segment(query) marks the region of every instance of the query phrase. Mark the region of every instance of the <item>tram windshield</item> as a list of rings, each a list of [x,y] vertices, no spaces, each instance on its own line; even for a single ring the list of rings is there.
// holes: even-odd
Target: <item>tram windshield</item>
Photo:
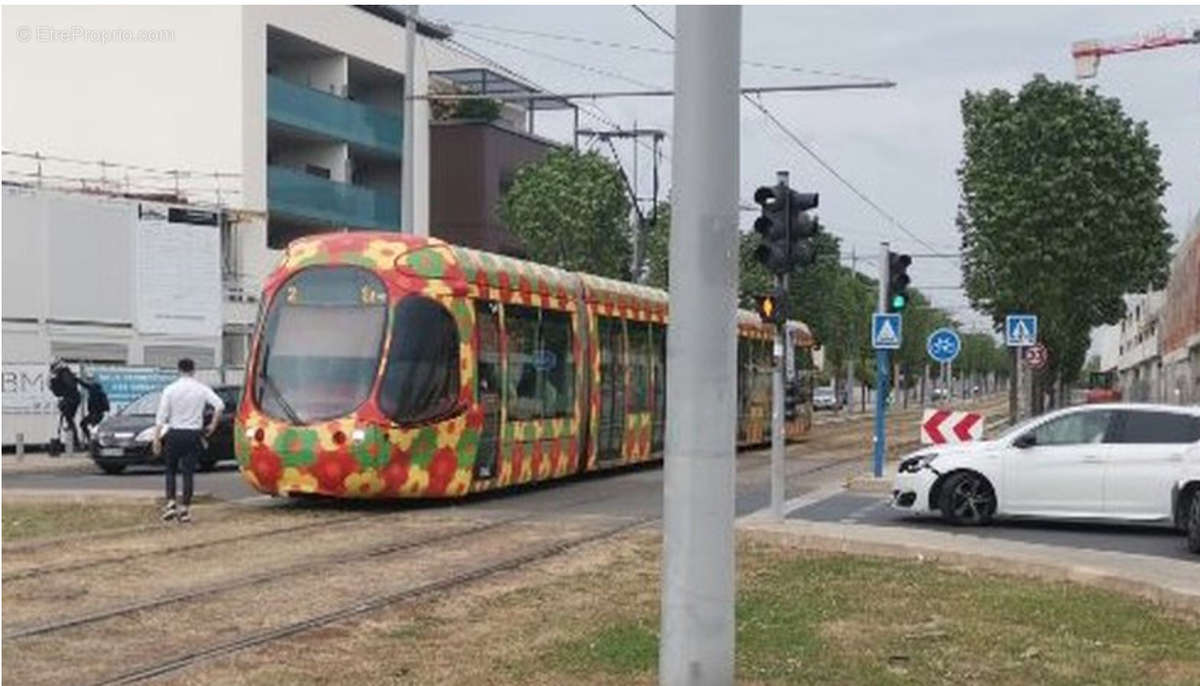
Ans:
[[[269,415],[298,424],[334,418],[353,411],[368,399],[379,365],[387,318],[387,294],[382,281],[369,271],[355,267],[312,267],[296,273],[279,288],[267,313],[254,384],[255,402]]]

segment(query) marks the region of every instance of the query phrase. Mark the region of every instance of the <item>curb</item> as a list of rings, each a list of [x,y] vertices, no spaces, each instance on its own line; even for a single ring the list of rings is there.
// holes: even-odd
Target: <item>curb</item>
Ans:
[[[1066,561],[1059,547],[1033,543],[985,541],[995,552],[969,552],[956,545],[964,534],[934,534],[922,532],[923,537],[933,539],[926,543],[897,541],[895,528],[804,522],[791,520],[785,523],[748,520],[737,525],[739,529],[761,539],[806,551],[860,555],[931,562],[1017,577],[1033,578],[1045,581],[1075,583],[1143,598],[1163,607],[1185,611],[1200,618],[1200,584],[1185,588],[1177,585],[1180,579],[1195,578],[1200,568],[1196,562],[1155,558],[1149,564],[1138,564],[1144,555],[1095,551],[1078,551],[1080,556],[1096,558],[1088,561]],[[1105,558],[1134,563],[1140,571],[1126,575],[1105,567]],[[1165,582],[1146,570],[1153,567],[1166,567]]]

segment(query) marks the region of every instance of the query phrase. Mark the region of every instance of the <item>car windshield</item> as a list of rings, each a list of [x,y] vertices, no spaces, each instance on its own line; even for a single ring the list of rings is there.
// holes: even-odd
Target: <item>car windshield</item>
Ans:
[[[313,267],[298,272],[279,288],[267,313],[255,378],[255,402],[269,415],[299,424],[338,417],[357,409],[368,397],[378,370],[387,317],[387,296],[383,282],[371,272],[357,267]]]
[[[814,390],[814,397],[821,398],[832,398],[834,394],[832,390],[824,388]]]
[[[1012,439],[1024,432],[1030,427],[1045,418],[1044,414],[1040,416],[1030,417],[999,434],[994,440],[1001,441]]]
[[[122,410],[120,414],[127,416],[154,416],[157,412],[161,394],[158,390],[141,396],[136,399]]]

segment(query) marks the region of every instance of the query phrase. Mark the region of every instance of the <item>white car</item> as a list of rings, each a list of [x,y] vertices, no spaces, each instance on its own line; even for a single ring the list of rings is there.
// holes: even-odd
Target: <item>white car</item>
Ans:
[[[1142,404],[1106,404],[1067,408],[1027,420],[991,441],[926,447],[903,458],[894,483],[892,507],[914,513],[937,512],[954,524],[986,524],[995,516],[1077,519],[1104,519],[1177,525],[1180,498],[1193,505],[1198,491],[1181,486],[1187,476],[1200,473],[1200,408]]]

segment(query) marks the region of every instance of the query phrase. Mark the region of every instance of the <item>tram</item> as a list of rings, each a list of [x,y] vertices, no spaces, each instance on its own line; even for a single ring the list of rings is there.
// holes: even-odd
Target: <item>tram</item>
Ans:
[[[257,491],[275,495],[315,494],[352,498],[451,497],[659,459],[664,442],[667,292],[455,246],[439,240],[392,233],[348,232],[305,237],[292,242],[266,281],[235,427],[235,450],[242,475]],[[738,445],[769,441],[772,331],[750,312],[738,311]],[[813,337],[806,325],[789,324],[788,374],[802,388]],[[797,407],[789,408],[788,437],[797,439],[811,428],[811,391]]]

